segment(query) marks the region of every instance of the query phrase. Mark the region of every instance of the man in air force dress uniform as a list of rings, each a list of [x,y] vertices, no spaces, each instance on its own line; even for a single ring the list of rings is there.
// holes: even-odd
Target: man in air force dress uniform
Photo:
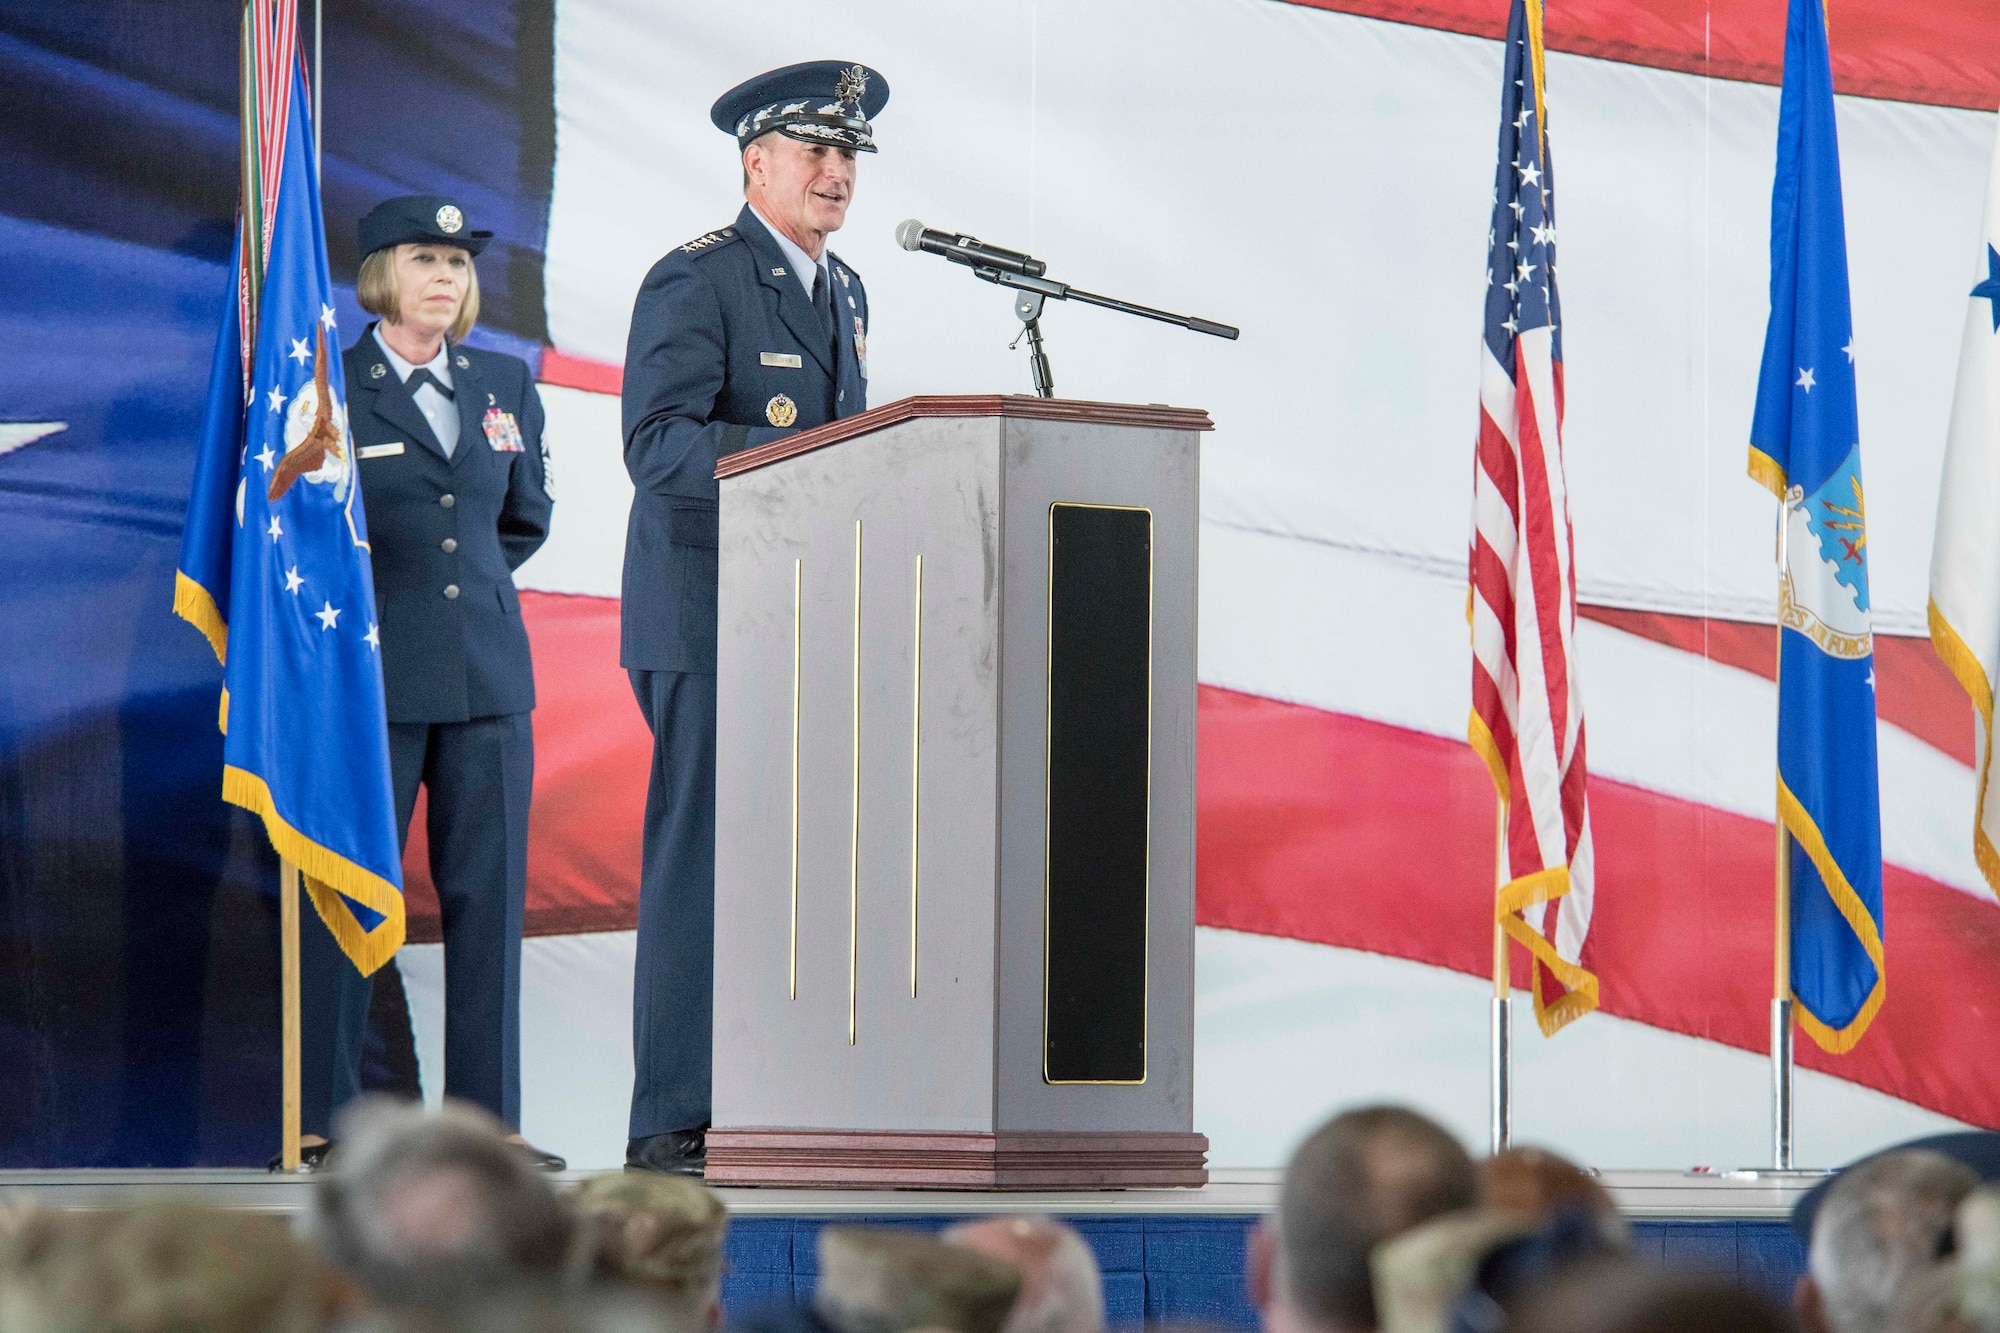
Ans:
[[[635,1081],[627,1155],[628,1166],[684,1174],[701,1173],[710,1114],[714,868],[718,491],[714,473],[718,457],[861,412],[866,406],[867,297],[859,276],[825,245],[842,224],[856,184],[856,154],[875,151],[871,122],[889,98],[886,80],[859,64],[825,61],[788,66],[741,84],[714,103],[712,122],[739,142],[747,202],[734,222],[670,251],[648,274],[635,301],[623,378],[624,459],[635,487],[624,563],[621,659],[656,741],[646,809],[634,1000]]]

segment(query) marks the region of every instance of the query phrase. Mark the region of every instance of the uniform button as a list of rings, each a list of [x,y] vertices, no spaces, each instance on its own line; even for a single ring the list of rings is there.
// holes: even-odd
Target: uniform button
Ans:
[[[837,401],[844,402],[844,391],[840,391],[837,395]]]
[[[457,584],[451,584],[444,587],[443,594],[447,600],[455,599],[459,596],[460,590]]]
[[[448,493],[441,495],[439,502],[440,506],[447,509],[452,508],[455,504],[455,495]]]
[[[444,553],[449,554],[453,553],[457,548],[457,543],[455,538],[447,537],[441,543],[441,548]]]

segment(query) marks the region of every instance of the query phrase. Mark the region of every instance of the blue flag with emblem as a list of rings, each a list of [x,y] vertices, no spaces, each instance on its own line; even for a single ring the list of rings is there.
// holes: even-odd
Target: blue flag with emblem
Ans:
[[[333,306],[302,66],[288,46],[268,93],[281,116],[260,115],[245,136],[245,210],[233,267],[240,300],[229,302],[217,348],[176,579],[176,611],[207,634],[225,668],[220,720],[225,733],[223,799],[259,814],[278,853],[299,866],[319,915],[361,972],[375,971],[404,941],[404,909],[388,755],[384,693],[365,518],[347,427]]]
[[[1852,328],[1833,90],[1822,0],[1790,0],[1772,210],[1771,304],[1751,437],[1749,472],[1781,499],[1779,628],[1778,807],[1788,860],[1790,987],[1801,1027],[1828,1052],[1849,1051],[1861,1037],[1885,998],[1883,910],[1872,636]]]

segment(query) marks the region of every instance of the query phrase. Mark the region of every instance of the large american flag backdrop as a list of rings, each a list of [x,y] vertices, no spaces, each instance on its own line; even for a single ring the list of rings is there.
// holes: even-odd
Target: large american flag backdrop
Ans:
[[[1576,552],[1534,623],[1568,634],[1557,660],[1588,669],[1588,845],[1581,835],[1582,716],[1573,669],[1558,723],[1543,663],[1544,802],[1508,781],[1542,867],[1568,866],[1571,890],[1518,924],[1603,980],[1597,1010],[1551,1039],[1517,1043],[1515,1133],[1605,1167],[1748,1161],[1764,1149],[1775,709],[1770,504],[1740,476],[1764,324],[1783,7],[1709,0],[1568,0],[1550,9],[1540,82],[1523,75],[1504,0],[1009,0],[936,21],[936,0],[856,0],[829,51],[818,0],[772,0],[755,11],[672,0],[412,0],[405,31],[326,13],[326,213],[335,283],[352,282],[354,219],[389,193],[443,190],[501,234],[479,261],[490,337],[538,367],[558,498],[550,543],[518,573],[539,693],[523,1014],[523,1130],[580,1166],[615,1166],[622,1148],[639,836],[650,741],[616,660],[626,506],[616,395],[633,290],[659,254],[735,216],[739,167],[705,113],[715,94],[759,69],[828,55],[867,61],[896,86],[836,250],[869,282],[874,401],[920,392],[1028,391],[1008,298],[892,243],[907,215],[1035,252],[1068,281],[1242,325],[1237,345],[1067,307],[1044,320],[1067,394],[1206,406],[1220,427],[1204,446],[1195,1120],[1219,1165],[1273,1165],[1330,1108],[1371,1099],[1413,1102],[1481,1141],[1496,869],[1493,773],[1467,741],[1465,470],[1472,402],[1567,452],[1544,512],[1568,515]],[[49,651],[0,658],[0,1064],[38,1072],[0,1088],[0,1163],[14,1165],[263,1160],[277,1079],[268,928],[253,905],[270,869],[240,864],[260,834],[214,817],[214,655],[164,611],[172,557],[214,328],[239,181],[237,0],[87,22],[61,6],[0,0],[0,147],[37,166],[0,207],[0,407],[0,527],[20,535],[0,617]],[[1852,1053],[1800,1052],[1799,1155],[1821,1163],[1959,1121],[2000,1126],[2000,913],[1967,836],[1975,783],[1971,707],[1923,635],[1937,478],[2000,92],[2000,37],[1986,0],[1829,0],[1856,317],[1868,358],[1869,524],[1892,998]],[[1543,110],[1561,138],[1561,308],[1531,220],[1492,239],[1495,91],[1523,78],[1505,118],[1541,177],[1530,191],[1504,155],[1525,215],[1550,182]],[[429,1070],[440,1069],[438,924],[418,817],[405,863],[412,943],[399,955]],[[1523,307],[1554,324],[1474,351],[1469,333],[1506,241]],[[162,924],[147,906],[166,890],[212,893],[213,912]],[[1515,985],[1533,985],[1529,948],[1513,948]],[[343,292],[339,328],[365,322]]]

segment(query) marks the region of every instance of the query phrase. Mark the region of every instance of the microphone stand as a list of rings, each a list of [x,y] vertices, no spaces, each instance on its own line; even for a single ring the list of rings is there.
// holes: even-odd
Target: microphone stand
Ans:
[[[1054,397],[1051,371],[1038,321],[1046,298],[1073,300],[1231,340],[1238,338],[1239,328],[1131,303],[1078,289],[1059,281],[1013,273],[991,266],[973,266],[975,277],[1020,291],[1013,308],[1023,324],[1023,334],[1028,338],[1033,381],[1037,395],[1046,399]]]

